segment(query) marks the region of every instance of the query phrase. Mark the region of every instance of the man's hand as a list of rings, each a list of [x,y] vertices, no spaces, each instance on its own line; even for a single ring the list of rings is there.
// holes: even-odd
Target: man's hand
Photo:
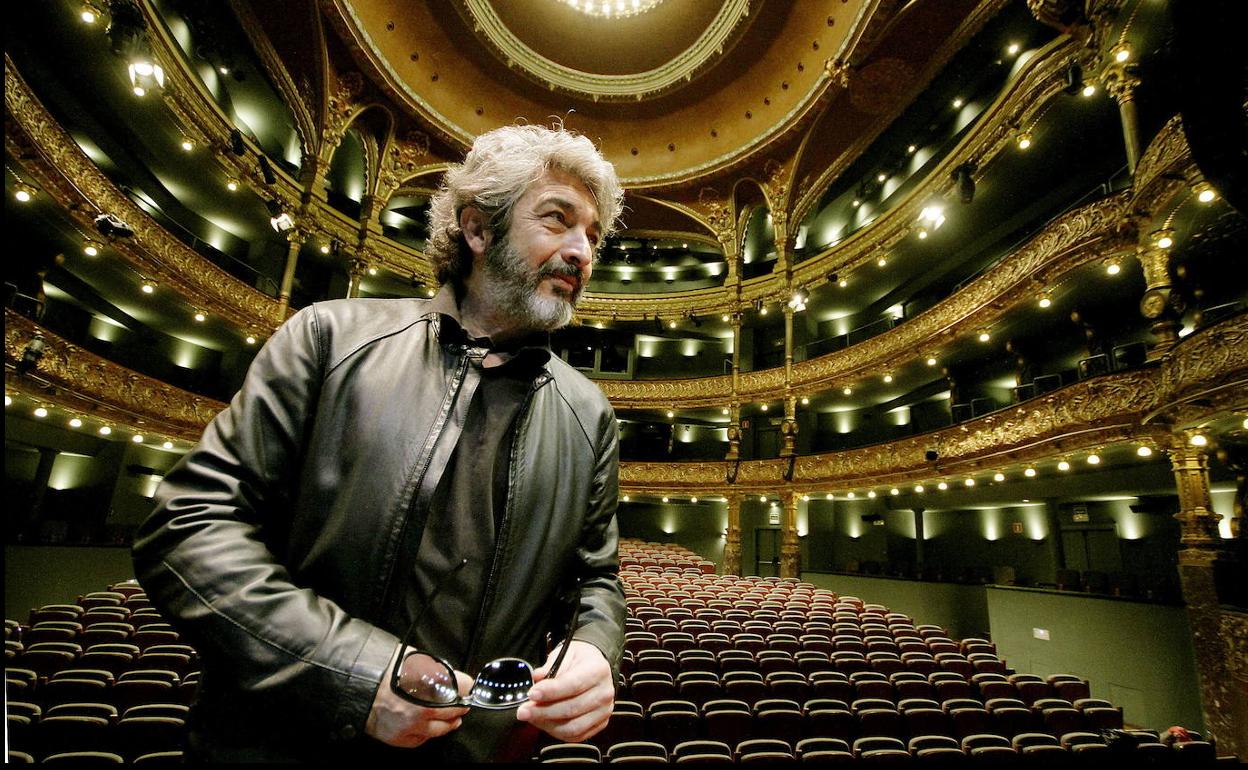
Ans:
[[[554,678],[548,679],[547,674],[559,651],[558,647],[549,655],[544,666],[534,672],[535,685],[530,691],[530,700],[520,706],[517,712],[517,719],[530,723],[559,740],[566,742],[582,742],[600,731],[607,723],[613,709],[615,688],[610,667],[602,653],[594,645],[574,639],[559,670]]]
[[[430,739],[445,735],[459,728],[463,717],[470,710],[464,707],[434,708],[419,706],[400,697],[390,690],[389,674],[394,664],[393,658],[377,691],[364,731],[370,736],[389,745],[402,748],[415,748]],[[473,679],[464,673],[455,671],[460,695],[468,695],[473,685]]]

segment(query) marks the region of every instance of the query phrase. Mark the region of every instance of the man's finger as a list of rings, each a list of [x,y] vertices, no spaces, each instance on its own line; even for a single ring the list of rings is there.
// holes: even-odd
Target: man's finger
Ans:
[[[465,673],[457,670],[456,669],[455,674],[457,681],[458,691],[460,696],[467,696],[471,691],[475,683],[474,679]]]
[[[598,679],[585,673],[577,668],[567,668],[559,672],[554,678],[544,679],[536,683],[530,691],[530,699],[538,703],[557,701],[576,696],[588,690],[598,683]]]
[[[425,733],[428,738],[436,738],[447,734],[459,728],[462,723],[462,718],[457,718],[451,721],[432,720],[427,723]]]

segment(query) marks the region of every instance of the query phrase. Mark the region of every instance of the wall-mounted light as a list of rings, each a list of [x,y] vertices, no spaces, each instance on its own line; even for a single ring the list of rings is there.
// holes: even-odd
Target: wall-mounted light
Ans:
[[[31,201],[37,193],[37,188],[18,179],[13,185],[14,191],[14,198],[21,203],[27,203]]]

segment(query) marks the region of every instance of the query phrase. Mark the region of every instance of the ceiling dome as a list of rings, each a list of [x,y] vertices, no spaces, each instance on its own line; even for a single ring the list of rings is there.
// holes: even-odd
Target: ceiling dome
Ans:
[[[722,169],[781,136],[809,115],[835,79],[836,67],[850,55],[875,17],[876,3],[860,0],[831,3],[742,0],[684,0],[662,3],[632,15],[589,15],[566,0],[353,0],[334,0],[330,17],[370,77],[411,112],[441,130],[447,138],[467,146],[477,134],[517,120],[549,124],[555,118],[597,141],[631,188],[685,181]]]

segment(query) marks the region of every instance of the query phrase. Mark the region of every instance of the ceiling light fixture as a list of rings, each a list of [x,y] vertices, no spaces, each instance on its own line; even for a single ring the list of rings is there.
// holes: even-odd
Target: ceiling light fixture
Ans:
[[[991,337],[990,333],[986,330],[981,330],[979,333],[977,338],[980,343],[986,343],[990,341]]]
[[[960,109],[965,103],[961,97],[956,97],[952,102],[952,106],[956,109]]]
[[[1020,50],[1021,46],[1017,43],[1011,43],[1006,49],[1008,56],[1013,56],[1017,54]]]
[[[893,383],[893,377],[891,373],[888,373],[883,376],[883,382],[888,383]]]
[[[1192,446],[1203,447],[1207,445],[1208,441],[1207,437],[1197,432],[1190,437],[1189,442]]]
[[[1121,265],[1117,259],[1110,259],[1105,262],[1105,270],[1108,275],[1115,276],[1121,272]]]
[[[721,321],[725,323],[731,322],[730,321],[730,315],[728,314],[723,314],[721,317]]]
[[[194,321],[199,323],[203,323],[206,319],[206,314],[202,311],[197,310],[193,316]]]
[[[82,419],[78,417],[75,417],[70,419],[68,423],[70,427],[74,428],[78,428],[82,427],[83,423]]]
[[[1018,149],[1025,151],[1029,149],[1032,145],[1032,138],[1029,132],[1024,132],[1018,135],[1016,142]]]
[[[1052,304],[1051,296],[1048,293],[1042,294],[1038,301],[1039,308],[1045,309],[1049,308]]]
[[[172,441],[167,440],[162,443],[162,448],[169,450],[173,449],[174,445]]]
[[[226,185],[227,190],[231,192],[236,192],[239,188],[239,184],[237,180],[232,178],[227,180]]]
[[[1129,47],[1125,44],[1120,44],[1113,49],[1112,54],[1115,61],[1119,63],[1124,63],[1130,58],[1131,54]]]
[[[877,259],[877,266],[881,268],[886,267],[888,263],[887,258],[882,256]]]
[[[1210,184],[1206,181],[1202,181],[1194,187],[1198,202],[1209,204],[1217,198],[1216,192]]]
[[[848,498],[846,499],[855,499],[856,497],[856,493],[852,491],[847,493],[846,497]]]
[[[976,485],[975,479],[971,478],[964,479],[964,485],[967,487],[972,487]]]
[[[948,485],[945,481],[938,482],[937,488],[942,491],[948,490]]]
[[[995,473],[993,478],[995,482],[1003,482],[1006,480],[1005,473],[1000,472]]]
[[[761,405],[761,411],[766,412],[769,410],[769,405],[765,403]]]
[[[43,418],[47,417],[49,413],[47,407],[40,406],[33,410],[33,415],[37,418]]]
[[[110,426],[106,425],[102,425],[98,430],[98,433],[101,435],[107,436],[111,434],[112,430]]]
[[[801,400],[801,404],[804,405],[809,405],[809,398],[807,397],[802,397]]]
[[[853,389],[849,386],[845,386],[842,390],[843,395],[847,396],[852,395]]]
[[[251,345],[256,344],[257,338],[253,335],[249,333],[245,339],[246,344]]]
[[[1063,459],[1058,463],[1057,467],[1059,471],[1069,471],[1071,466],[1067,460]]]
[[[1142,445],[1137,448],[1136,452],[1137,456],[1143,458],[1150,457],[1153,453],[1152,449],[1146,445]]]
[[[95,24],[99,19],[101,15],[99,9],[92,3],[88,2],[82,4],[79,14],[79,18],[82,23],[90,25]]]
[[[839,287],[844,288],[848,286],[848,280],[843,278],[839,280],[838,285]]]
[[[925,488],[922,484],[914,485],[914,492],[920,494],[925,492]]]
[[[1163,249],[1169,249],[1174,245],[1173,230],[1166,228],[1155,231],[1152,235],[1152,239],[1157,247]]]
[[[146,294],[150,294],[154,293],[156,286],[155,282],[149,279],[144,279],[141,284],[141,291]]]
[[[189,138],[185,138],[181,141],[180,145],[183,150],[187,152],[191,152],[194,148],[194,144]]]
[[[867,497],[871,499],[875,499],[877,497],[877,493],[873,490],[869,490]]]
[[[1091,465],[1096,465],[1100,464],[1101,460],[1099,454],[1093,453],[1086,458],[1086,462]]]
[[[877,182],[884,183],[888,178],[888,174],[884,172],[880,172],[877,176]]]
[[[1095,85],[1091,83],[1086,83],[1081,92],[1084,97],[1090,97],[1094,95],[1098,91]]]
[[[88,239],[84,242],[83,249],[84,254],[90,257],[98,256],[104,245],[96,240]]]
[[[144,442],[145,438],[142,434],[134,434],[132,437],[132,443],[140,444]]]
[[[926,366],[934,366],[938,363],[937,359],[933,356],[929,356],[926,360]]]
[[[1032,478],[1036,476],[1036,470],[1032,467],[1027,467],[1024,471],[1024,475],[1029,478]]]

